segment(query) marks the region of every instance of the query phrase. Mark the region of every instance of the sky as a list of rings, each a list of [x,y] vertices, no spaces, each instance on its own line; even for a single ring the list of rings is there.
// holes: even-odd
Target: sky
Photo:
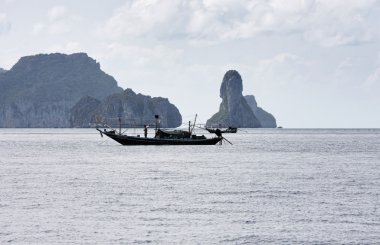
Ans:
[[[0,67],[8,70],[23,56],[45,53],[66,53],[85,52],[100,63],[101,69],[116,79],[122,88],[132,88],[135,92],[147,95],[165,97],[179,108],[185,122],[197,114],[200,123],[204,122],[218,111],[220,103],[219,90],[225,72],[232,69],[237,70],[243,78],[243,95],[255,95],[258,105],[276,117],[278,125],[289,128],[380,128],[380,0],[137,0],[0,0]]]

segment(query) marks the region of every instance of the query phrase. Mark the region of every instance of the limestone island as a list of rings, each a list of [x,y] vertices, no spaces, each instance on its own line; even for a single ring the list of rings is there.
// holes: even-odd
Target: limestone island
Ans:
[[[277,126],[275,117],[260,107],[258,107],[255,97],[252,95],[243,96],[243,85],[241,76],[236,70],[228,70],[224,76],[220,89],[220,96],[222,99],[220,106],[219,111],[210,118],[206,123],[207,127],[227,127],[250,128],[276,128]]]

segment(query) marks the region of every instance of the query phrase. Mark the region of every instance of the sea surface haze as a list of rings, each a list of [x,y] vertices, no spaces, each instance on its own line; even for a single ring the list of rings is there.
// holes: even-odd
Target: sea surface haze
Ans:
[[[31,244],[262,244],[379,244],[380,238],[380,129],[240,129],[237,134],[224,134],[233,145],[226,144],[211,146],[123,146],[107,138],[103,138],[93,129],[0,129],[0,243]],[[143,129],[133,129],[126,132],[143,134]],[[196,132],[211,137],[204,131]]]

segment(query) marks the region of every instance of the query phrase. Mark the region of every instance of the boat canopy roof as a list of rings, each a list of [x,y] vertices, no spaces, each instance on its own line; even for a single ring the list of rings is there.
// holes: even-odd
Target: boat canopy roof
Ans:
[[[190,138],[191,136],[190,132],[182,130],[168,130],[158,129],[156,133],[155,138],[177,138],[175,139],[184,138]]]

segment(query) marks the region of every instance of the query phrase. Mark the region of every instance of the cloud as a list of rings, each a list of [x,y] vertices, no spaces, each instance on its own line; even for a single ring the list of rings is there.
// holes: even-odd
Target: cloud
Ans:
[[[375,39],[378,32],[374,25],[373,21],[368,16],[372,9],[376,9],[374,5],[380,6],[376,1],[371,0],[355,1],[336,1],[321,1],[316,5],[318,8],[314,12],[312,16],[309,20],[311,24],[308,24],[309,29],[305,30],[304,35],[306,39],[318,43],[323,46],[330,47],[348,45],[357,45],[357,44],[369,42]]]
[[[371,97],[377,99],[375,100],[379,101],[380,81],[380,67],[378,67],[370,73],[367,78],[361,86],[360,88],[365,92],[365,95],[366,99],[371,98]],[[378,101],[377,104],[379,103]]]
[[[373,73],[369,75],[365,83],[365,87],[369,88],[370,89],[374,86],[380,82],[380,67],[376,69]]]
[[[47,30],[52,34],[64,34],[68,33],[72,30],[73,20],[74,18],[68,14],[67,8],[64,6],[56,6],[51,8],[48,12],[49,23],[47,26]]]
[[[46,49],[46,52],[51,53],[59,52],[62,53],[71,53],[82,52],[83,50],[79,43],[74,41],[71,41],[64,44],[57,44],[50,46]]]
[[[56,6],[52,8],[51,8],[48,13],[48,16],[51,21],[55,21],[59,20],[64,19],[67,17],[67,8],[64,6]]]
[[[376,93],[377,96],[380,88],[380,52],[379,52],[377,57],[376,66],[374,70],[369,74],[367,78],[363,84],[362,88],[367,91],[375,93]]]
[[[347,57],[349,58],[346,58],[339,63],[337,67],[335,72],[341,74],[345,72],[349,69],[353,67],[353,61],[351,57]]]
[[[52,23],[48,26],[48,30],[50,34],[65,34],[71,32],[72,28],[72,26],[70,22],[66,21],[59,21],[57,22]]]
[[[151,47],[143,47],[131,45],[125,45],[118,43],[113,43],[107,46],[106,53],[100,56],[110,59],[110,58],[121,57],[121,58],[128,57],[128,61],[129,65],[140,67],[146,67],[150,65],[153,67],[162,66],[168,67],[172,67],[178,64],[181,59],[183,51],[180,49],[174,49],[166,47],[167,46],[158,45]]]
[[[64,6],[55,6],[48,10],[47,15],[48,20],[44,23],[35,23],[32,28],[32,33],[36,35],[38,35],[42,33],[48,33],[53,35],[57,35],[70,33],[77,20],[77,17],[70,15],[66,7]]]
[[[180,35],[182,26],[185,23],[180,23],[186,18],[185,7],[186,4],[179,0],[148,0],[146,1],[138,0],[128,1],[124,6],[117,10],[107,23],[106,28],[106,33],[114,37],[119,37],[125,35],[130,36],[152,35],[163,37],[173,35]]]
[[[33,25],[32,29],[32,33],[34,34],[38,34],[42,32],[45,28],[46,26],[43,24],[41,23],[37,23]]]
[[[376,25],[370,23],[366,15],[370,14],[375,5],[380,6],[379,2],[374,0],[364,0],[360,1],[352,0],[290,0],[286,1],[280,0],[149,0],[133,0],[127,2],[120,8],[115,11],[113,15],[107,22],[104,28],[107,35],[115,39],[137,37],[147,37],[160,39],[171,38],[185,38],[191,41],[196,40],[217,41],[224,40],[247,39],[266,34],[287,34],[300,33],[309,41],[317,43],[323,46],[335,46],[355,44],[371,41],[377,34]]]
[[[0,35],[4,33],[7,33],[11,28],[11,24],[9,20],[8,19],[7,15],[3,13],[0,13]]]
[[[256,66],[254,66],[252,73],[251,71],[252,76],[251,80],[255,82],[254,88],[252,84],[251,90],[257,91],[261,91],[261,93],[268,93],[268,91],[277,91],[273,94],[289,93],[293,93],[294,88],[298,91],[312,84],[315,80],[311,77],[313,72],[312,66],[313,68],[312,62],[292,53],[280,53],[271,58],[258,61]]]
[[[260,73],[271,73],[271,72],[276,70],[281,67],[287,67],[300,66],[305,64],[307,62],[304,59],[294,54],[288,53],[281,53],[279,54],[278,54],[274,57],[270,59],[265,59],[258,62],[258,66],[256,67],[256,71]],[[289,69],[285,69],[283,70],[287,70]]]

